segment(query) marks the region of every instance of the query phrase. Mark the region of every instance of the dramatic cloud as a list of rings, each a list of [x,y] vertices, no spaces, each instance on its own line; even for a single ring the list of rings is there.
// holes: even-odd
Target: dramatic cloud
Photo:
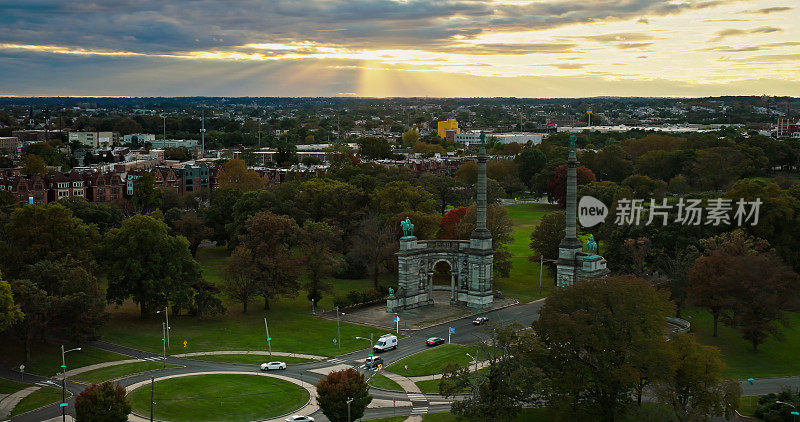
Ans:
[[[756,10],[749,10],[743,11],[740,13],[747,14],[768,14],[772,13],[789,11],[795,9],[792,7],[771,7],[767,8],[764,8]]]
[[[723,30],[716,32],[715,37],[711,39],[712,42],[720,41],[728,37],[733,36],[738,36],[750,34],[764,34],[783,31],[780,28],[767,26],[762,26],[764,27],[760,27],[747,30],[739,29],[729,29]]]

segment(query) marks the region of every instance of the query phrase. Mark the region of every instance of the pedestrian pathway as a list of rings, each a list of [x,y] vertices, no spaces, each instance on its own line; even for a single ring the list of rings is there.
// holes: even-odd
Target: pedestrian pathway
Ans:
[[[188,358],[193,356],[216,355],[246,355],[250,354],[259,355],[265,355],[270,354],[263,350],[257,351],[212,351],[200,352],[186,353],[170,355],[171,357]],[[271,355],[276,356],[294,357],[315,360],[323,360],[328,359],[327,357],[307,354],[282,352],[273,351]]]
[[[408,377],[411,381],[415,382],[441,379],[444,374],[436,374],[432,375],[418,376],[412,377]],[[478,370],[482,369],[489,365],[489,361],[484,361],[482,362],[478,362],[477,366]],[[473,361],[469,366],[469,371],[474,373],[475,369],[475,364]]]
[[[36,386],[31,386],[10,394],[0,399],[0,420],[4,420],[8,415],[10,415],[14,408],[22,399],[36,391],[42,387]]]

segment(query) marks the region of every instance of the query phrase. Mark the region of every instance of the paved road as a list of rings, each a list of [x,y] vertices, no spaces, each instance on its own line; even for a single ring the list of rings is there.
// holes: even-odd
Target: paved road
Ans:
[[[398,349],[382,353],[386,367],[402,358],[426,349],[425,339],[432,336],[447,338],[448,327],[455,327],[455,334],[451,338],[452,343],[467,344],[488,339],[493,324],[505,325],[514,322],[529,326],[537,317],[543,301],[513,306],[485,313],[490,319],[490,324],[482,326],[473,326],[471,317],[466,317],[446,324],[408,333],[409,337],[400,340]],[[316,384],[324,376],[311,371],[344,363],[353,366],[369,375],[373,375],[374,371],[364,371],[359,366],[371,351],[367,348],[322,361],[303,364],[291,365],[279,374]],[[167,357],[166,363],[183,366],[158,371],[158,377],[169,375],[211,371],[228,371],[259,370],[251,365],[204,361],[181,358]],[[110,343],[99,341],[88,345],[140,359],[161,361],[160,355]],[[15,417],[13,421],[26,422],[36,422],[60,416],[59,406],[55,404],[39,410]],[[413,409],[407,406],[396,408],[384,408],[368,409],[364,419],[371,419],[399,415],[409,415]],[[371,393],[375,398],[390,400],[395,397],[399,401],[410,401],[407,393],[386,391],[372,388]],[[74,396],[86,388],[85,384],[67,381],[67,389],[73,394],[73,398],[68,400],[68,410],[74,407]],[[125,386],[151,379],[149,374],[139,374],[118,381]],[[427,405],[427,413],[442,412],[449,410],[449,405]],[[0,377],[19,380],[19,374],[9,371],[0,371]],[[430,403],[447,401],[435,394],[429,394],[424,396]],[[319,411],[312,415],[319,421],[326,421],[325,417]],[[414,414],[422,411],[416,403],[422,396],[415,396]],[[26,375],[26,381],[33,380],[34,376]],[[44,381],[43,377],[36,377],[36,381]]]

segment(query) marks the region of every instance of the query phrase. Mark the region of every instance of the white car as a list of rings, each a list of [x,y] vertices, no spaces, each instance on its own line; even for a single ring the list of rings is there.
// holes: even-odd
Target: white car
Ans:
[[[277,361],[272,361],[274,362],[270,362],[261,364],[260,368],[262,371],[277,370],[285,370],[286,368],[286,363]]]
[[[286,422],[314,422],[314,418],[309,416],[298,415],[294,415],[290,417],[285,419]]]

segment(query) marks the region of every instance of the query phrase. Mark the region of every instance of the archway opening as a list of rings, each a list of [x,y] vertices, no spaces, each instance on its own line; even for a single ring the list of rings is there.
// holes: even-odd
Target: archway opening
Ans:
[[[451,282],[451,267],[448,261],[439,261],[434,265],[433,284],[436,285],[445,285],[450,286]]]

